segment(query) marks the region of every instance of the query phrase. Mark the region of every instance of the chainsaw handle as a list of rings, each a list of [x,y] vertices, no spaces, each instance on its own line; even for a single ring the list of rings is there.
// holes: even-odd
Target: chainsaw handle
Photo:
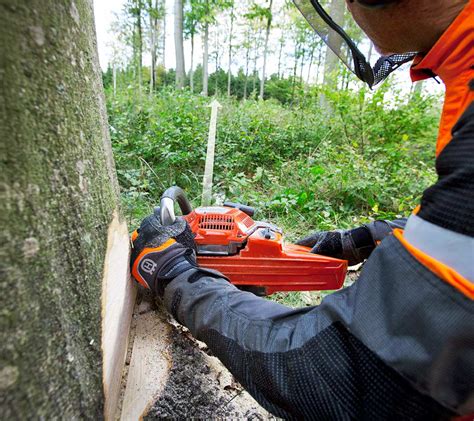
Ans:
[[[192,212],[192,208],[191,204],[187,198],[184,191],[178,186],[172,186],[165,191],[162,196],[160,202],[160,213],[161,223],[166,226],[172,225],[175,222],[176,218],[174,210],[174,205],[177,201],[183,215],[186,215]]]

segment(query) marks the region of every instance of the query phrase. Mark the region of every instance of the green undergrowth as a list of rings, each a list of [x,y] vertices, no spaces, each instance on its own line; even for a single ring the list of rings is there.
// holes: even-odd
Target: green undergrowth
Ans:
[[[322,91],[314,89],[289,107],[274,100],[262,101],[219,98],[222,107],[219,113],[213,193],[216,203],[229,200],[254,206],[257,210],[256,219],[270,220],[283,228],[288,240],[293,240],[311,231],[351,227],[374,219],[399,217],[408,214],[416,205],[423,190],[434,181],[434,149],[438,120],[439,98],[425,95],[410,98],[393,91],[388,85],[373,93],[366,91],[325,92],[325,108],[320,107]],[[152,96],[138,92],[132,86],[114,96],[108,90],[107,99],[112,141],[125,212],[132,228],[154,208],[165,188],[175,184],[184,188],[195,207],[199,205],[206,150],[211,99],[185,91],[163,90]],[[285,304],[294,305],[302,300],[289,293],[285,298],[279,297]]]

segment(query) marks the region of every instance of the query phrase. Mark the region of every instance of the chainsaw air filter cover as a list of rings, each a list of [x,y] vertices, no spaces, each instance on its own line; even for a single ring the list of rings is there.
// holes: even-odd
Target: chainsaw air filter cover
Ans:
[[[232,204],[236,207],[224,206],[200,207],[184,216],[195,235],[198,254],[198,262],[201,266],[218,270],[228,277],[233,284],[255,290],[266,296],[279,291],[333,290],[340,288],[344,282],[348,262],[311,253],[309,248],[290,244],[284,244],[281,230],[273,224],[254,220],[246,213],[238,208],[244,209],[251,214],[248,207]]]

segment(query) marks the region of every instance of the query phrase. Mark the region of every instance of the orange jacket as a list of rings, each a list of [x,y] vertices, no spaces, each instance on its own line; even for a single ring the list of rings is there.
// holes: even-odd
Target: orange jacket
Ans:
[[[474,79],[474,0],[470,0],[468,4],[433,47],[426,55],[417,55],[411,70],[411,76],[413,81],[423,80],[435,75],[439,76],[446,85],[446,95],[440,123],[439,135],[436,148],[436,155],[438,156],[451,139],[451,130],[468,106],[474,99],[474,87],[470,86],[470,82]]]
[[[474,0],[470,0],[467,5],[427,54],[417,56],[411,69],[412,80],[416,81],[438,75],[446,85],[446,92],[436,148],[436,169],[439,177],[437,183],[424,192],[420,205],[415,212],[423,220],[452,232],[453,244],[457,244],[454,236],[474,237],[474,103]],[[407,242],[400,231],[394,234],[418,261],[469,298],[474,299],[474,283],[460,275],[457,271]]]

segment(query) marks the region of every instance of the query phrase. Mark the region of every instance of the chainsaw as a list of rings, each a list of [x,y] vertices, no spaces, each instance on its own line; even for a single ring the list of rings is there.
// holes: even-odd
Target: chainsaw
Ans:
[[[193,210],[182,188],[175,186],[166,190],[161,199],[159,211],[162,223],[170,226],[175,220],[175,202],[179,205],[183,217],[188,223],[195,237],[198,264],[203,267],[218,270],[228,278],[230,282],[240,288],[262,296],[272,294],[276,292],[330,290],[339,289],[343,284],[347,269],[347,261],[337,259],[311,253],[309,248],[292,244],[286,244],[283,239],[282,230],[273,224],[267,222],[257,221],[252,218],[255,212],[254,208],[237,203],[225,202],[223,206],[200,207]]]

